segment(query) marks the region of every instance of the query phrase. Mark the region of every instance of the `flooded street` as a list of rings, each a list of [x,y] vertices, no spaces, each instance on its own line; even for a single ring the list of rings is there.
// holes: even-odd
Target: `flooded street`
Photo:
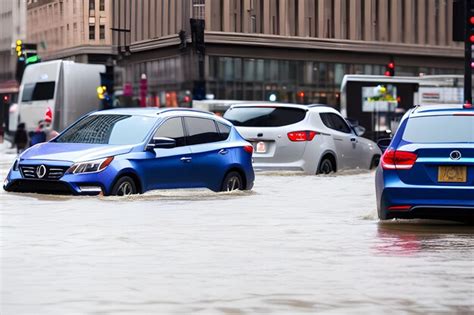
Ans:
[[[449,313],[474,313],[474,230],[472,226],[422,221],[379,223],[376,215],[374,181],[374,173],[347,173],[334,176],[307,176],[291,173],[257,174],[255,186],[252,192],[224,193],[217,194],[206,190],[157,191],[130,198],[56,196],[0,192],[0,314],[164,314],[185,313],[208,314],[267,314],[326,313],[334,314]],[[2,149],[0,159],[2,181],[15,157],[14,151]]]

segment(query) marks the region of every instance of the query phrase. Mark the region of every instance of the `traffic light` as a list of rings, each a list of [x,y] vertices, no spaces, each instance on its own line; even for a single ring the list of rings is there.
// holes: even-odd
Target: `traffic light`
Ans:
[[[100,73],[100,85],[97,89],[98,96],[102,101],[102,107],[105,109],[112,108],[112,97],[114,93],[114,65],[106,65],[106,69],[105,73]]]
[[[21,57],[23,54],[23,44],[22,40],[17,40],[16,43],[16,52],[18,57]]]
[[[266,91],[266,95],[265,99],[268,101],[273,102],[275,102],[279,100],[279,96],[277,91],[269,90],[270,91]]]
[[[395,63],[392,57],[389,62],[386,66],[385,76],[395,76]]]
[[[97,95],[100,100],[104,100],[106,97],[107,90],[106,86],[98,86],[96,90],[97,91]]]
[[[305,92],[303,91],[299,91],[297,94],[298,99],[298,103],[304,104],[305,102]]]

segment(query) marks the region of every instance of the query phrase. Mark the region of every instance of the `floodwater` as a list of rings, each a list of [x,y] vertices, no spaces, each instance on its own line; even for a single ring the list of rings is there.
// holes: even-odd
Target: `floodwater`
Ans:
[[[102,197],[64,197],[30,194],[0,193],[0,315],[38,314],[283,314],[316,313],[333,314],[454,313],[463,314],[474,313],[474,229],[470,226],[427,221],[379,223],[376,217],[373,173],[354,172],[320,177],[286,173],[257,174],[256,184],[252,192],[222,193],[218,194],[205,190],[158,191],[130,198]],[[1,174],[3,178],[16,155],[3,147],[0,157]]]

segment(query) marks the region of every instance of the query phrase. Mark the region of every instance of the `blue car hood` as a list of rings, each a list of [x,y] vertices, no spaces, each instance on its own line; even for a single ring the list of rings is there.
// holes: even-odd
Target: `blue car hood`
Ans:
[[[75,162],[86,161],[128,153],[133,149],[134,145],[113,145],[93,144],[71,143],[65,143],[47,142],[45,143],[38,144],[30,148],[21,155],[21,159],[55,160],[56,161],[68,161]]]

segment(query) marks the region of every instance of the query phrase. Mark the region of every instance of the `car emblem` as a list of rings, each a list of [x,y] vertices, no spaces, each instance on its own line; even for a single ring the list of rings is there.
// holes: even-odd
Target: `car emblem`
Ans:
[[[456,150],[454,152],[453,150],[450,154],[450,158],[453,160],[459,160],[461,157],[462,156],[460,152]]]
[[[47,171],[45,165],[42,165],[38,166],[36,170],[36,174],[38,177],[39,178],[43,178],[46,174]]]

